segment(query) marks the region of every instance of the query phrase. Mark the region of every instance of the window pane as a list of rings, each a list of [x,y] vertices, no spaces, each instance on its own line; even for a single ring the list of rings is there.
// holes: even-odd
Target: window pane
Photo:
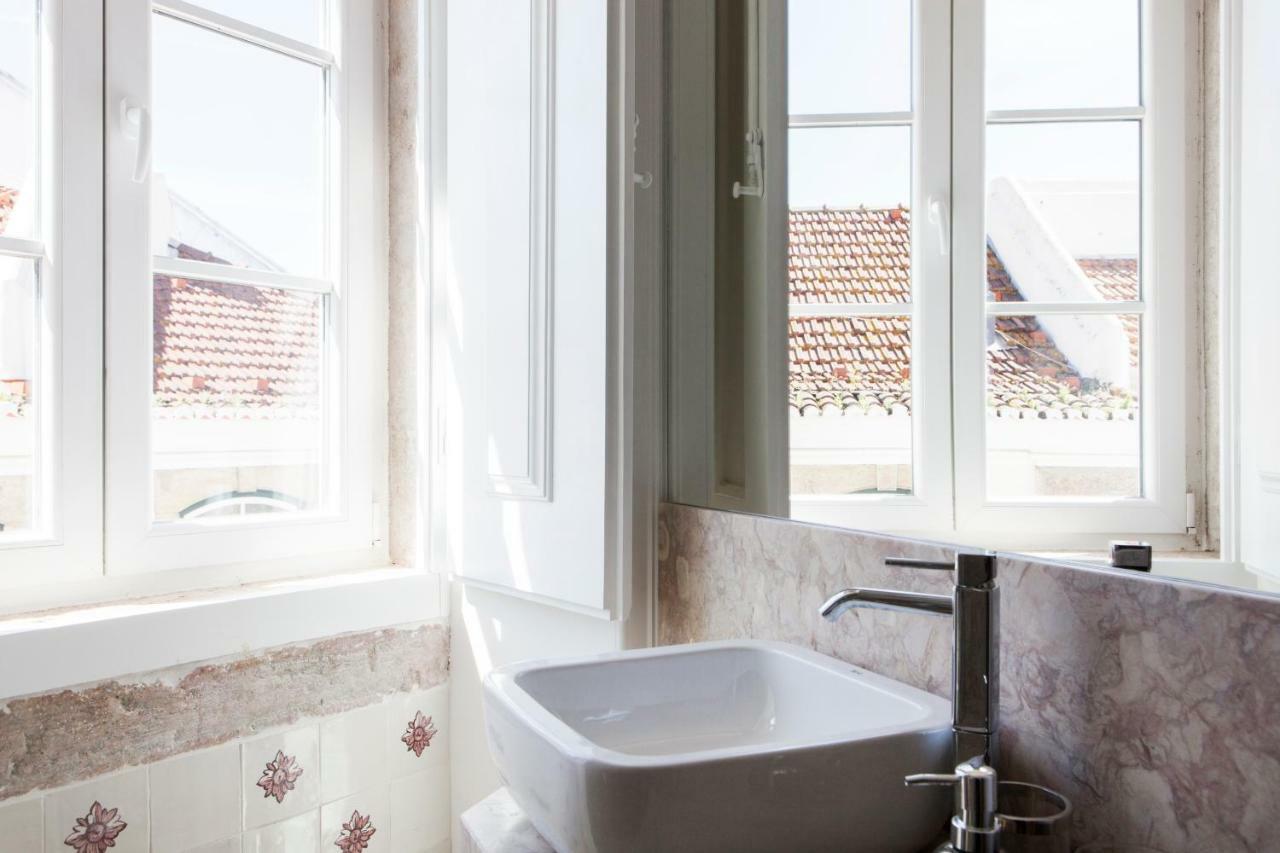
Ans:
[[[35,526],[38,446],[36,391],[37,267],[34,261],[0,255],[0,535],[30,529]]]
[[[988,126],[987,179],[988,298],[997,301],[1110,301],[1139,299],[1140,195],[1140,127],[1136,121],[1090,123],[1003,124]]]
[[[911,364],[911,321],[909,316],[860,317],[823,316],[790,319],[791,492],[796,495],[907,494],[912,492]]]
[[[0,0],[0,235],[23,238],[36,238],[36,217],[38,104],[38,51],[37,6],[35,0]]]
[[[162,15],[154,16],[154,123],[153,230],[156,256],[187,254],[191,257],[243,267],[315,276],[324,275],[326,187],[325,175],[326,121],[324,71],[317,67]]]
[[[986,0],[987,109],[994,110],[1137,106],[1140,102],[1139,0]]]
[[[203,0],[198,5],[210,10],[296,40],[320,46],[322,41],[324,20],[324,0],[216,0]]]
[[[156,276],[154,280],[154,338],[153,433],[154,513],[157,520],[313,510],[322,508],[325,451],[324,386],[324,296],[276,289]]]
[[[1134,497],[1142,496],[1139,347],[1140,323],[1138,316],[1082,315],[1042,315],[992,318],[988,320],[987,375],[987,489],[991,499]]]
[[[789,112],[793,115],[809,114],[908,111],[912,107],[912,67],[911,0],[788,0],[788,82]]]
[[[798,208],[859,208],[888,209],[908,206],[911,192],[911,129],[903,126],[883,127],[825,128],[792,129],[789,134],[789,206],[794,210]]]

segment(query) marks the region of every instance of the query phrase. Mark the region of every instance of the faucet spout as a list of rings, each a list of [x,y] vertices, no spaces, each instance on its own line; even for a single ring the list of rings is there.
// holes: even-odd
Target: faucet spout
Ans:
[[[955,609],[952,596],[902,591],[866,588],[853,588],[840,591],[829,598],[820,609],[821,615],[829,621],[836,621],[843,613],[854,608],[867,608],[906,612],[921,612],[939,615],[952,615]]]
[[[951,595],[864,588],[845,589],[830,597],[820,608],[821,616],[833,622],[851,608],[870,608],[904,612],[919,612],[953,617],[952,701],[954,748],[957,765],[978,756],[980,764],[994,764],[995,742],[998,731],[999,669],[999,592],[996,581],[996,561],[994,555],[986,552],[959,552],[953,564],[906,558],[890,558],[886,563],[897,566],[928,569],[954,568],[954,582]]]

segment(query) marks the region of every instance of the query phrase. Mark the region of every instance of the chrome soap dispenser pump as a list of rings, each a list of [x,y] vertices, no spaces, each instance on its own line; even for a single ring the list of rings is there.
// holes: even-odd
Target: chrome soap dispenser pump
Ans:
[[[935,785],[953,785],[955,792],[955,812],[950,822],[949,841],[936,848],[935,853],[997,853],[999,846],[999,829],[995,817],[998,786],[997,773],[993,768],[976,759],[956,766],[954,774],[915,774],[904,777],[906,786]]]

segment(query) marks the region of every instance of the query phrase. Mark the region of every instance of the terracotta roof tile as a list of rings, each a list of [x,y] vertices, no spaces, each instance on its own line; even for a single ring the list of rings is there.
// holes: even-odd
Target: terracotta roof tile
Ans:
[[[18,190],[11,188],[0,186],[0,235],[3,235],[6,229],[11,212],[15,206]]]
[[[153,403],[167,417],[220,417],[245,418],[317,416],[319,408],[321,376],[321,299],[315,295],[270,288],[154,276],[153,324],[154,370]],[[179,257],[201,260],[217,260],[189,247],[179,247]]]
[[[803,415],[830,412],[910,412],[910,328],[906,317],[821,317],[790,320],[790,393],[792,409]],[[790,301],[811,304],[889,303],[910,301],[910,212],[902,207],[886,209],[802,209],[790,211]],[[996,416],[1043,417],[1133,418],[1136,410],[1131,396],[1121,391],[1088,387],[1034,316],[994,318],[988,351],[989,406]],[[1137,298],[1136,261],[1120,259],[1083,259],[1081,266],[1103,293],[1134,293],[1110,298]],[[996,301],[1025,301],[992,247],[987,247],[987,280],[989,293]],[[1130,331],[1132,353],[1136,359],[1136,325]]]

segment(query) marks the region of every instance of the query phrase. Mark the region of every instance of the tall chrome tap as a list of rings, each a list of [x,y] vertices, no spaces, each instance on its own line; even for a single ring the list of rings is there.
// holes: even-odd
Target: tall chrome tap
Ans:
[[[957,552],[954,563],[903,558],[888,558],[885,565],[937,570],[955,570],[954,587],[951,596],[945,595],[865,588],[846,589],[830,597],[821,607],[822,616],[832,622],[850,608],[872,608],[952,616],[954,625],[952,681],[953,734],[956,764],[976,761],[977,765],[994,765],[998,724],[999,686],[999,644],[998,640],[999,592],[996,581],[996,561],[993,553],[974,551]]]

